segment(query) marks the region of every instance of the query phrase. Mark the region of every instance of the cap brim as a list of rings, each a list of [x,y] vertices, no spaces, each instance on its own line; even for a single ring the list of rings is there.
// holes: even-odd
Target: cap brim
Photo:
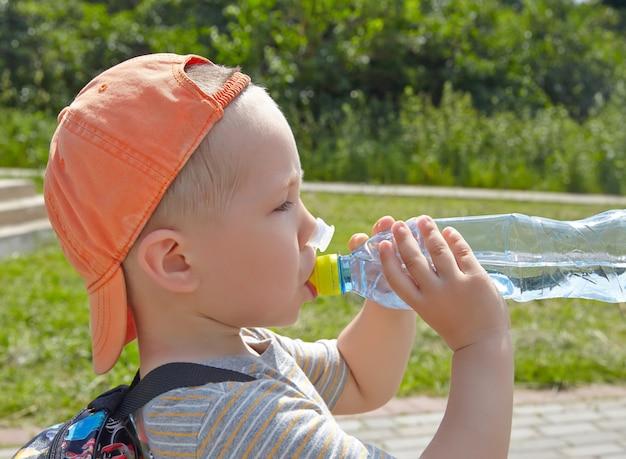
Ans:
[[[125,345],[136,337],[132,316],[128,307],[124,275],[122,270],[119,266],[110,279],[89,295],[92,343],[93,367],[96,374],[103,374],[109,371],[116,363]]]

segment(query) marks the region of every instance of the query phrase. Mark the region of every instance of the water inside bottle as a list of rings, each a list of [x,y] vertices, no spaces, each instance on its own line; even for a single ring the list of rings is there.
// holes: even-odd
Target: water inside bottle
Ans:
[[[555,298],[578,298],[593,299],[608,302],[626,302],[626,259],[603,261],[572,260],[568,261],[530,260],[517,259],[513,265],[509,260],[502,259],[502,253],[478,252],[476,256],[505,298],[512,298],[517,301],[528,301],[536,299]]]

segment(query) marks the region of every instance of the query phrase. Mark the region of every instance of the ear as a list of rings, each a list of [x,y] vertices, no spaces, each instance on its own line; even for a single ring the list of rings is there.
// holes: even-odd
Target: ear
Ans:
[[[164,229],[159,229],[149,233],[140,241],[137,251],[137,261],[142,270],[157,284],[164,289],[179,293],[188,293],[196,289],[199,283],[187,261],[183,248],[184,237],[179,231]]]

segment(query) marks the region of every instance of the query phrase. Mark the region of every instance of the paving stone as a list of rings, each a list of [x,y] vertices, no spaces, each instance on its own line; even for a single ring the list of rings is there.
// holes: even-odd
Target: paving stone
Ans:
[[[512,439],[510,447],[510,452],[520,453],[524,453],[548,451],[557,451],[568,446],[566,439],[555,437],[547,437],[535,436],[533,437],[528,437],[521,440]]]
[[[577,435],[582,433],[591,432],[597,431],[597,429],[593,424],[586,422],[581,423],[570,423],[548,424],[538,427],[539,431],[544,435],[549,436],[558,436]]]
[[[509,459],[578,459],[582,458],[597,459],[626,459],[626,388],[622,388],[621,395],[617,394],[608,400],[590,398],[590,393],[584,393],[578,402],[571,393],[561,401],[515,405]],[[405,414],[397,414],[393,416],[380,416],[377,420],[370,417],[358,418],[363,422],[354,422],[349,418],[341,421],[343,426],[356,430],[350,432],[362,439],[366,437],[373,439],[372,443],[379,446],[399,459],[418,457],[431,439],[438,426],[443,414],[443,410],[436,412]],[[379,435],[368,433],[366,429],[380,429]],[[598,391],[597,396],[601,396],[602,391]]]
[[[563,455],[560,452],[552,450],[546,450],[548,451],[542,451],[529,453],[525,452],[523,453],[517,453],[513,452],[509,454],[509,459],[564,459]]]
[[[622,457],[626,457],[626,453],[619,445],[612,443],[608,443],[604,444],[596,444],[567,448],[563,449],[564,457],[576,458],[585,457],[591,458],[604,457],[605,455],[623,453]]]
[[[625,432],[607,431],[599,431],[594,433],[578,435],[568,438],[568,442],[573,446],[584,445],[597,445],[611,443],[619,444],[619,441],[624,438]]]

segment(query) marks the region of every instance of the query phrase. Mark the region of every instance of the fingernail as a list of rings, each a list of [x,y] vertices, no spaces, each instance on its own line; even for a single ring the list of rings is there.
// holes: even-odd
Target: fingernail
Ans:
[[[426,216],[422,216],[418,218],[417,226],[420,228],[424,228],[431,224],[431,220],[430,217]]]
[[[457,230],[453,227],[447,227],[443,230],[445,231],[447,235],[452,236],[458,234],[459,234]]]
[[[408,227],[404,221],[399,221],[394,223],[395,229],[395,231],[399,232],[401,234],[406,234],[406,232],[410,231]]]

